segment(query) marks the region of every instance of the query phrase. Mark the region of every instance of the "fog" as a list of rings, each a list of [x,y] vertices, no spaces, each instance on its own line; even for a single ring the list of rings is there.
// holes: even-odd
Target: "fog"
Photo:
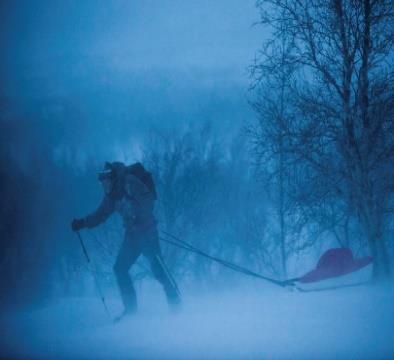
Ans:
[[[268,111],[256,111],[256,94],[267,101],[281,92],[274,86],[266,90],[256,85],[251,67],[260,57],[259,49],[273,33],[270,28],[256,25],[261,16],[254,0],[186,1],[177,0],[153,1],[8,1],[0,3],[0,165],[0,357],[13,358],[389,358],[393,356],[394,317],[392,276],[380,281],[360,278],[353,284],[336,290],[304,292],[297,286],[278,286],[260,278],[252,279],[242,268],[277,281],[300,277],[315,267],[321,255],[330,248],[350,248],[357,260],[374,253],[354,210],[344,210],[343,201],[326,189],[324,181],[307,167],[292,168],[293,161],[278,176],[276,154],[269,159],[259,146],[275,147],[256,130],[260,125],[271,131],[271,124],[265,123]],[[113,320],[123,309],[113,269],[124,235],[121,217],[115,214],[99,227],[79,231],[91,262],[87,262],[77,234],[71,230],[71,222],[95,211],[104,195],[97,176],[106,162],[122,161],[127,165],[140,161],[152,175],[158,194],[154,214],[158,222],[163,259],[182,292],[182,307],[175,313],[168,307],[161,285],[154,279],[147,260],[141,256],[130,271],[137,293],[138,313],[115,324]],[[167,232],[211,256],[230,263],[233,269],[165,242]],[[384,219],[388,264],[393,264],[392,217]]]

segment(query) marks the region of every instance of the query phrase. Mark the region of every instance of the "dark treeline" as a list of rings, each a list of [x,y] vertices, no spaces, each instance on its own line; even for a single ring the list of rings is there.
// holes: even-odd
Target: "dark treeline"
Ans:
[[[393,257],[392,226],[394,176],[393,99],[393,11],[391,2],[313,1],[258,1],[262,25],[271,28],[271,39],[265,43],[252,66],[251,106],[256,113],[245,110],[245,100],[239,88],[231,91],[224,86],[192,88],[186,91],[179,87],[146,85],[141,76],[134,79],[134,87],[125,85],[125,80],[110,85],[119,91],[110,91],[96,84],[73,95],[38,98],[12,98],[3,95],[0,105],[0,223],[1,233],[0,264],[0,297],[3,302],[12,303],[38,301],[55,296],[82,294],[92,289],[90,276],[76,238],[68,226],[72,218],[84,215],[96,207],[102,194],[96,175],[105,160],[142,161],[154,177],[158,193],[156,212],[160,228],[169,232],[213,255],[279,278],[295,276],[329,247],[351,247],[357,255],[371,253],[374,258],[376,280],[389,276]],[[197,256],[163,244],[166,261],[181,285],[191,283],[206,286],[228,284],[230,272]],[[94,259],[99,280],[111,287],[113,283],[112,266],[123,233],[116,215],[103,227],[82,233]],[[151,274],[142,261],[132,272],[137,281]]]

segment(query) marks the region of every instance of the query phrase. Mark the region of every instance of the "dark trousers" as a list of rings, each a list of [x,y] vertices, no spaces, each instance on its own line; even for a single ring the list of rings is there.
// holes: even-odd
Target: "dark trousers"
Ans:
[[[127,230],[124,241],[120,249],[116,262],[114,266],[114,270],[121,296],[126,312],[134,312],[137,307],[136,293],[130,276],[128,272],[131,267],[142,253],[148,260],[155,278],[162,284],[169,304],[174,305],[179,304],[180,300],[177,287],[164,264],[161,254],[158,237],[158,233],[155,226],[150,228],[136,228],[132,230]]]

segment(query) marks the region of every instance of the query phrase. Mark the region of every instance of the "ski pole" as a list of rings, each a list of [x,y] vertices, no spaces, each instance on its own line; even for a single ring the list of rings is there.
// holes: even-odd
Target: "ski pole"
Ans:
[[[95,273],[96,272],[90,271],[91,275],[92,274],[96,287],[96,289],[100,298],[102,302],[106,312],[108,316],[112,319],[110,314],[102,291]],[[84,244],[83,240],[78,230],[77,233],[76,231],[78,237],[84,254],[86,258],[88,264],[91,262],[86,248]],[[90,270],[89,266],[88,269]]]
[[[76,231],[78,237],[84,254],[88,263],[90,263],[90,259],[88,255],[87,251],[81,236],[78,230],[77,233]]]

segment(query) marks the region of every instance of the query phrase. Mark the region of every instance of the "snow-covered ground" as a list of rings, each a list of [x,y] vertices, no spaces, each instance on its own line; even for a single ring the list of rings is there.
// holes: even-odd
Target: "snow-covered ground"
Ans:
[[[185,294],[183,310],[177,314],[168,314],[160,287],[146,282],[139,293],[140,311],[138,315],[115,325],[111,323],[98,298],[62,299],[51,305],[35,311],[3,314],[1,318],[1,357],[58,358],[161,358],[228,359],[265,358],[274,359],[289,358],[293,359],[350,358],[357,359],[394,358],[394,288],[365,286],[325,292],[307,293],[292,292],[266,285],[260,282],[250,283],[245,287],[198,296]],[[108,301],[110,310],[114,315],[121,310],[118,297],[112,297]]]

